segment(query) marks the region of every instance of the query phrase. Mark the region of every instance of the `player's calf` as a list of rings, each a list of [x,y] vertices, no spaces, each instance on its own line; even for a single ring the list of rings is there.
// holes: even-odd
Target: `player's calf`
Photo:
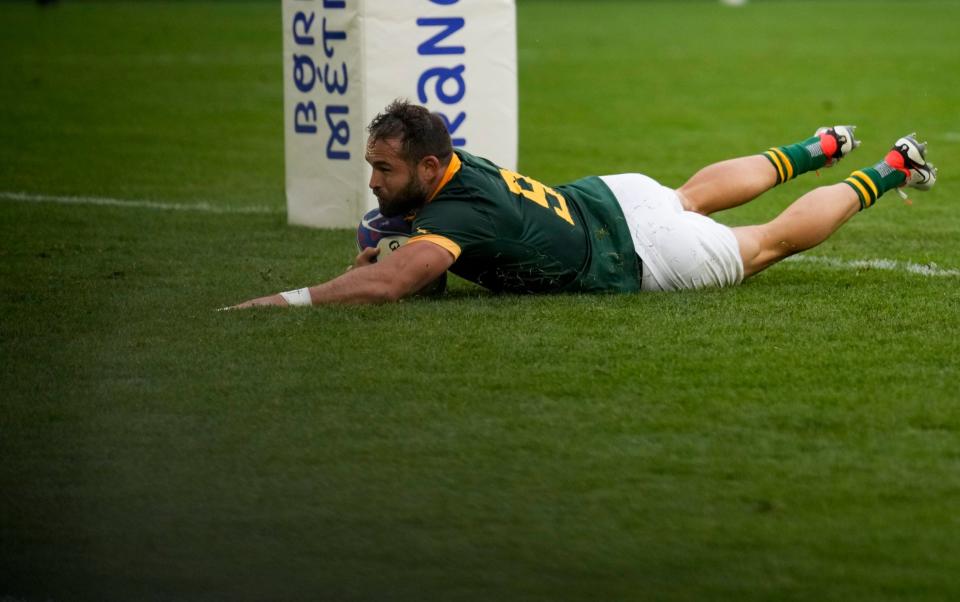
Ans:
[[[777,174],[777,185],[796,177],[800,174],[826,167],[831,167],[859,146],[854,134],[856,126],[848,125],[818,128],[812,138],[793,144],[771,148],[763,154],[773,165]]]

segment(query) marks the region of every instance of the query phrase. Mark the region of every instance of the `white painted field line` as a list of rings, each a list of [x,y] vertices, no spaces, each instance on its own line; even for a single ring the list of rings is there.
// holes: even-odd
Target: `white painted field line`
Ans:
[[[886,259],[844,260],[828,257],[802,254],[789,257],[787,261],[819,264],[839,269],[858,270],[868,269],[905,272],[928,277],[960,277],[960,270],[954,269],[942,268],[933,263],[927,264],[919,264],[907,261],[899,261]]]
[[[167,203],[148,200],[136,200],[101,197],[88,197],[33,194],[22,192],[0,191],[0,200],[11,202],[49,203],[79,205],[90,205],[135,208],[164,211],[189,211],[218,214],[281,214],[284,209],[266,206],[250,206],[226,207],[214,205],[204,202],[188,204]],[[838,269],[859,270],[869,269],[889,271],[900,271],[930,277],[960,277],[960,269],[952,269],[942,268],[933,263],[923,264],[885,259],[845,260],[823,256],[799,254],[786,259],[790,262],[819,264]]]
[[[278,214],[283,212],[283,208],[278,208],[266,206],[244,206],[234,207],[214,205],[206,202],[180,204],[143,200],[120,199],[105,197],[67,196],[36,194],[22,192],[0,191],[0,200],[11,202],[44,203],[75,205],[89,205],[134,208],[163,211],[188,211],[218,214]]]

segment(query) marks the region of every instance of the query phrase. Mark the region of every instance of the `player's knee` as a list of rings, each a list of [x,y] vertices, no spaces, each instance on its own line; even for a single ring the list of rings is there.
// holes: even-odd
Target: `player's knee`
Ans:
[[[759,242],[755,233],[749,231],[745,228],[735,228],[734,231],[739,247],[741,257],[746,265],[754,259],[759,254],[760,248]]]
[[[685,185],[676,190],[677,195],[684,210],[704,215],[708,215],[702,203],[699,203],[697,199],[697,195]]]
[[[694,205],[689,196],[689,191],[685,189],[687,187],[681,187],[676,190],[677,196],[682,206],[685,211],[691,211],[696,212]]]
[[[762,270],[790,254],[790,252],[784,253],[785,249],[770,238],[766,225],[733,228],[737,240],[744,269],[744,277],[748,277]]]

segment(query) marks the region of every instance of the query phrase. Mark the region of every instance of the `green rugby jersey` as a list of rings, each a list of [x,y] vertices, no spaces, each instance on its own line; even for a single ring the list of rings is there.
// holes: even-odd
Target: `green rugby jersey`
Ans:
[[[448,249],[456,259],[449,271],[491,290],[522,293],[583,292],[631,292],[640,290],[640,265],[622,210],[612,192],[598,177],[588,177],[566,185],[551,188],[458,149],[434,197],[414,216],[412,241],[429,241]]]

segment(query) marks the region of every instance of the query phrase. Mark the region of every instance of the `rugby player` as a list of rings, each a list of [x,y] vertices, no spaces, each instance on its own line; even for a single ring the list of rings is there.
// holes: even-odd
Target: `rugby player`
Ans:
[[[807,140],[707,166],[675,191],[641,174],[593,176],[553,188],[453,147],[442,118],[422,107],[398,99],[371,121],[365,157],[373,169],[369,184],[385,216],[411,216],[413,232],[407,244],[377,262],[375,247],[359,253],[352,269],[329,282],[250,300],[233,307],[392,302],[415,294],[448,271],[496,292],[531,293],[668,291],[734,285],[789,256],[820,244],[858,212],[870,207],[888,190],[905,187],[927,190],[935,184],[937,171],[926,159],[926,146],[911,135],[899,139],[881,162],[855,171],[840,183],[819,187],[800,197],[768,224],[730,228],[707,216],[745,203],[800,174],[833,165],[858,147],[853,125],[820,128]]]

